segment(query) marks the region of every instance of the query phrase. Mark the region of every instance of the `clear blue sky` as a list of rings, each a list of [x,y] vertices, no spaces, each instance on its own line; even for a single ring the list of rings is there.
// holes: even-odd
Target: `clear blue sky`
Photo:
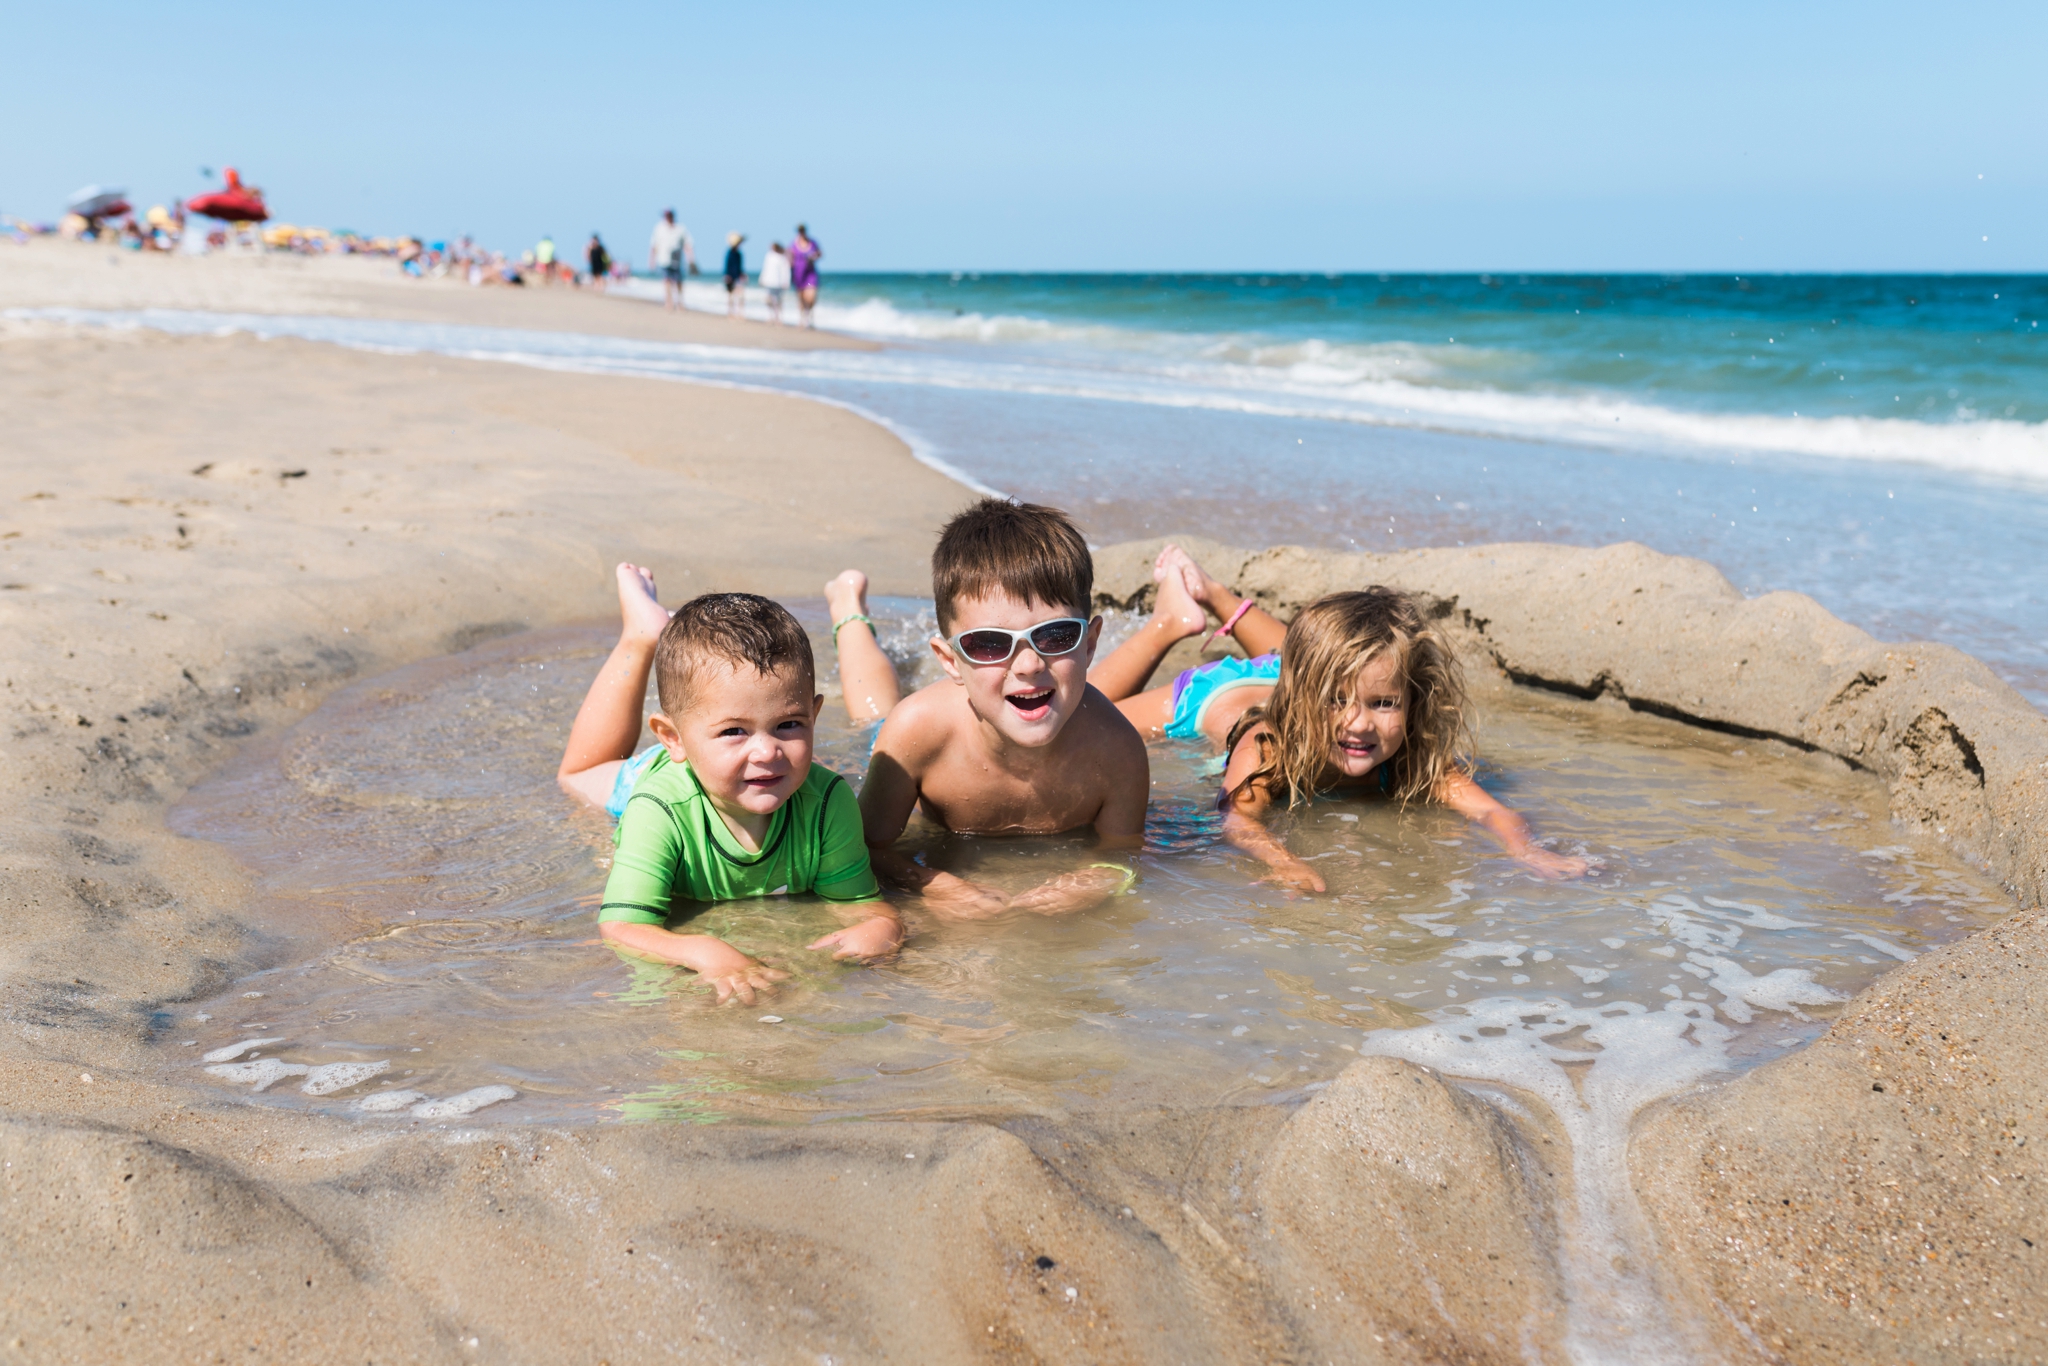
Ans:
[[[1151,5],[666,5],[202,6],[116,3],[23,5],[9,14],[0,68],[11,133],[0,161],[0,212],[54,220],[67,193],[90,181],[125,185],[145,204],[204,189],[198,167],[236,164],[288,221],[526,246],[544,231],[574,249],[594,227],[641,265],[654,212],[673,202],[704,248],[736,227],[758,248],[806,219],[839,269],[2048,269],[2048,4],[1750,3]]]

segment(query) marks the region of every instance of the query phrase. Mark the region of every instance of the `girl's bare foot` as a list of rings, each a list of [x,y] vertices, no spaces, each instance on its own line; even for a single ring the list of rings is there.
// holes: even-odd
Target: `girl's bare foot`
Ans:
[[[1191,590],[1191,584],[1199,584],[1200,576],[1191,559],[1179,547],[1170,544],[1161,551],[1154,568],[1156,591],[1155,607],[1150,625],[1168,631],[1177,639],[1199,634],[1207,628],[1207,617],[1199,600]]]
[[[622,639],[637,639],[651,646],[659,637],[668,624],[671,613],[659,605],[653,570],[628,563],[620,563],[616,569],[622,619]]]
[[[1155,580],[1159,577],[1162,566],[1170,566],[1177,569],[1190,596],[1220,619],[1224,614],[1215,607],[1214,594],[1219,590],[1228,591],[1225,585],[1212,577],[1184,550],[1176,545],[1169,544],[1162,551],[1155,568]]]
[[[838,622],[850,616],[866,615],[868,611],[865,599],[869,582],[863,572],[849,568],[825,584],[824,595],[833,621]]]

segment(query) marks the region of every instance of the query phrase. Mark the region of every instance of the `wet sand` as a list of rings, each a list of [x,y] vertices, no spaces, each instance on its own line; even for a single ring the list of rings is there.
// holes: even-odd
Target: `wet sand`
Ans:
[[[608,616],[615,559],[655,563],[671,598],[703,585],[805,595],[847,562],[867,566],[881,592],[922,593],[932,530],[968,496],[866,422],[801,400],[237,338],[175,339],[11,322],[0,338],[0,408],[11,497],[0,517],[0,675],[12,742],[0,790],[6,989],[0,1049],[0,1349],[22,1361],[1102,1360],[1564,1361],[1570,1305],[1554,1258],[1556,1207],[1570,1178],[1556,1126],[1393,1059],[1361,1060],[1307,1105],[1159,1109],[1083,1121],[850,1123],[804,1128],[370,1126],[238,1103],[165,1082],[146,1048],[176,1010],[265,961],[246,873],[220,848],[169,834],[166,806],[243,742],[292,723],[341,682],[520,629]],[[1639,1127],[1632,1171],[1675,1303],[1697,1295],[1692,1359],[1866,1360],[1886,1341],[1923,1360],[2033,1359],[2048,1341],[2039,1318],[2043,1085],[2038,918],[2024,915],[1881,979],[1819,1044],[1736,1082],[1670,1103]],[[1924,651],[1892,666],[1783,602],[1747,614],[1707,593],[1692,561],[1523,546],[1401,569],[1454,601],[1475,658],[1522,682],[1860,755],[1893,789],[1893,814],[1972,848],[2025,905],[2040,901],[2040,745],[1978,673]],[[318,283],[253,262],[122,262],[37,247],[0,259],[0,305],[383,310],[387,283]],[[1240,554],[1229,576],[1275,603],[1386,564]],[[1688,688],[1735,637],[1807,668],[1752,691]],[[542,304],[661,328],[700,324],[590,297]],[[1590,609],[1634,585],[1653,605],[1597,639]],[[428,285],[405,302],[473,323],[474,292]],[[1104,587],[1135,600],[1137,546],[1103,563]],[[1911,687],[1937,691],[1954,722],[1898,701]],[[144,291],[104,281],[129,269],[162,271]]]

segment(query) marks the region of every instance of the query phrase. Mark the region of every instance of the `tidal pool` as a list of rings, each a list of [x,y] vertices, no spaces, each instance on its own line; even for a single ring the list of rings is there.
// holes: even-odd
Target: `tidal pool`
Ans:
[[[163,1065],[255,1102],[361,1116],[364,1122],[800,1122],[843,1117],[1057,1116],[1094,1107],[1300,1101],[1363,1052],[1392,1053],[1566,1104],[1574,1095],[1604,1133],[1646,1099],[1798,1046],[1883,970],[1991,922],[2010,906],[1992,881],[1889,825],[1878,784],[1780,747],[1536,695],[1489,696],[1481,716],[1482,781],[1559,847],[1599,859],[1599,876],[1566,884],[1537,881],[1454,814],[1426,807],[1322,800],[1284,819],[1289,841],[1323,872],[1330,894],[1302,897],[1255,880],[1261,869],[1222,842],[1207,748],[1173,741],[1152,748],[1155,800],[1138,884],[1087,914],[950,926],[907,907],[913,937],[898,959],[872,968],[834,963],[801,947],[839,922],[806,897],[708,907],[692,923],[792,972],[783,989],[753,1007],[715,1007],[688,972],[625,959],[597,941],[595,915],[610,849],[610,822],[561,794],[552,775],[574,710],[615,632],[592,626],[519,634],[349,686],[292,729],[249,748],[173,810],[174,829],[225,844],[256,873],[259,970],[156,1021]],[[970,839],[912,826],[928,860],[981,879],[1021,887],[1090,857],[1084,839]],[[826,668],[819,759],[858,783],[872,730],[849,726],[837,702],[823,603],[793,601]],[[874,607],[892,654],[922,674],[930,603],[883,599]]]

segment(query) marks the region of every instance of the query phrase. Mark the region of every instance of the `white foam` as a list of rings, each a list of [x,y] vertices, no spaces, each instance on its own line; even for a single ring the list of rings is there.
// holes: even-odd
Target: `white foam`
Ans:
[[[1790,919],[1754,903],[1717,898],[1709,895],[1702,895],[1702,899],[1710,909],[1704,913],[1742,911],[1741,923],[1756,929],[1779,930],[1812,927],[1815,922],[1798,921]],[[1669,896],[1665,899],[1683,902],[1685,898],[1678,896]],[[1721,919],[1734,919],[1738,917],[1722,914]]]
[[[220,1064],[204,1068],[207,1073],[235,1084],[248,1085],[253,1093],[261,1092],[276,1082],[287,1077],[307,1075],[311,1069],[307,1064],[290,1063],[274,1058],[265,1058],[247,1062]]]
[[[1698,1359],[1683,1327],[1672,1322],[1641,1254],[1617,1257],[1616,1250],[1648,1247],[1626,1168],[1629,1125],[1637,1110],[1726,1067],[1731,1032],[1704,1004],[1675,1001],[1654,1012],[1629,1000],[1584,1009],[1556,999],[1489,998],[1432,1012],[1432,1025],[1366,1034],[1358,1052],[1400,1057],[1454,1076],[1511,1086],[1545,1101],[1571,1141],[1573,1201],[1563,1230],[1568,1299],[1567,1352],[1581,1366],[1684,1362]],[[1597,1053],[1556,1047],[1549,1040],[1578,1030]],[[1587,1064],[1577,1086],[1563,1064]]]
[[[1805,1019],[1798,1006],[1834,1004],[1847,1000],[1847,996],[1814,982],[1810,969],[1779,968],[1759,978],[1728,958],[1695,952],[1688,954],[1688,961],[1709,973],[1708,983],[1727,997],[1720,1010],[1738,1023],[1748,1023],[1754,1018],[1750,1007],[1788,1013]]]
[[[451,1097],[414,1106],[411,1112],[414,1118],[429,1119],[452,1118],[466,1116],[490,1105],[515,1098],[518,1093],[512,1087],[500,1084],[478,1087]]]
[[[1645,910],[1652,925],[1687,947],[1692,949],[1733,948],[1742,935],[1741,928],[1725,926],[1689,915],[1677,904],[1660,899]],[[1677,902],[1683,902],[1697,912],[1701,909],[1685,898],[1676,898]]]
[[[1432,935],[1440,937],[1454,937],[1458,932],[1456,927],[1434,923],[1451,913],[1439,911],[1437,912],[1404,914],[1397,917],[1401,921],[1429,931]]]
[[[1842,932],[1842,938],[1863,943],[1903,962],[1913,962],[1918,956],[1916,952],[1876,936],[1860,932]]]
[[[360,1112],[372,1114],[388,1114],[407,1109],[427,1099],[423,1092],[406,1089],[379,1092],[359,1099],[354,1104],[354,1108]]]
[[[301,1089],[303,1094],[314,1096],[325,1096],[359,1084],[388,1070],[389,1061],[345,1062],[320,1065],[313,1068]]]
[[[1511,941],[1472,941],[1460,944],[1446,951],[1445,957],[1456,959],[1498,958],[1505,967],[1521,966],[1528,946]]]
[[[283,1042],[287,1036],[274,1036],[270,1037],[246,1039],[234,1044],[212,1050],[202,1055],[202,1061],[207,1063],[225,1062],[253,1049]]]

